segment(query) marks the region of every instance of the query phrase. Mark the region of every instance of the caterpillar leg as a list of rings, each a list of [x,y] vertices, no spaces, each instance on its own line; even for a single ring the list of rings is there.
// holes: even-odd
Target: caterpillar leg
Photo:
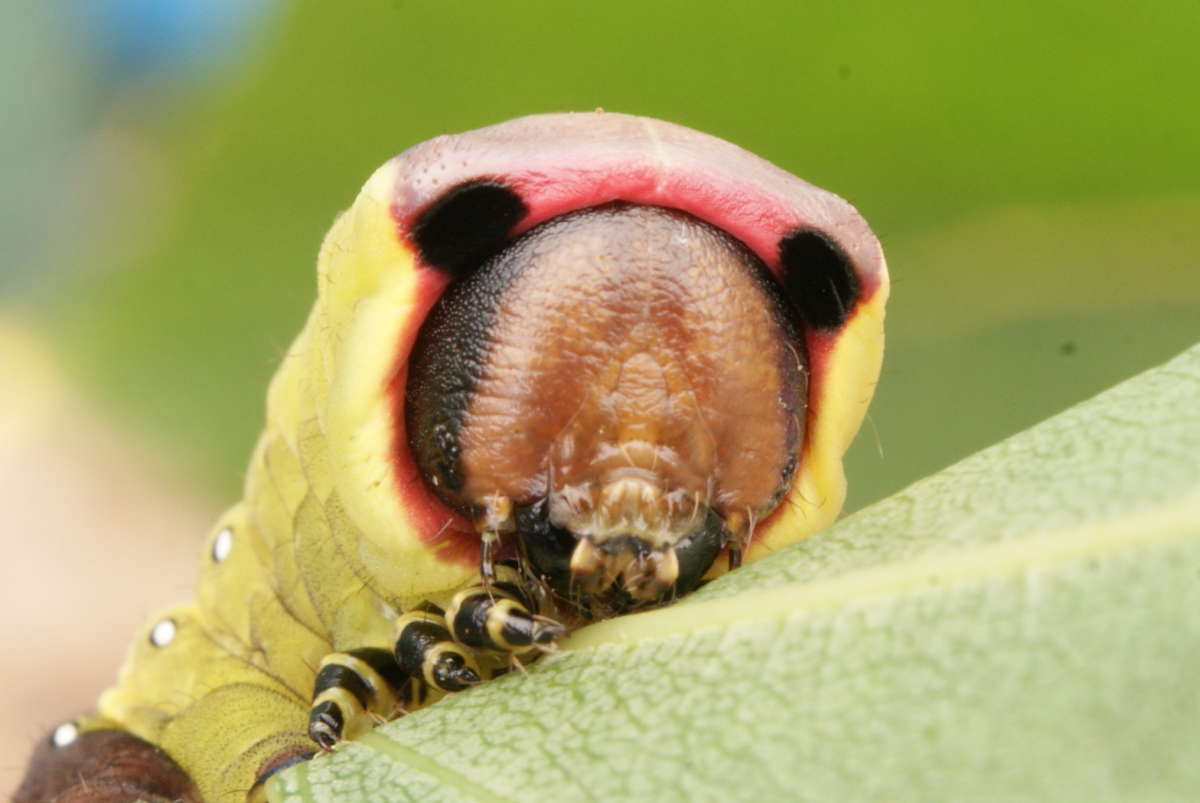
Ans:
[[[494,562],[495,549],[503,533],[510,533],[516,531],[516,523],[513,503],[508,497],[497,495],[488,495],[484,501],[484,509],[482,515],[476,520],[475,525],[481,539],[480,572],[483,585],[488,587],[496,578],[496,570]]]
[[[506,670],[506,663],[532,651],[549,651],[566,629],[553,619],[532,613],[537,608],[521,586],[516,569],[500,563],[489,576],[481,572],[481,583],[456,593],[446,610],[427,602],[400,616],[395,623],[393,649],[368,648],[328,654],[321,662],[314,686],[308,729],[309,736],[322,750],[331,750],[340,742],[354,739],[400,711],[423,704],[428,694],[459,692]]]
[[[481,539],[480,572],[481,584],[462,590],[453,597],[446,610],[445,620],[452,636],[460,645],[476,650],[513,656],[535,649],[548,650],[565,631],[562,625],[548,617],[535,615],[536,603],[524,592],[519,574],[512,566],[494,563],[494,552],[502,534],[514,532],[516,528],[515,510],[511,498],[495,494],[485,497],[483,511],[475,523]]]
[[[41,803],[48,800],[57,803],[123,803],[134,799],[148,803],[201,803],[200,794],[184,770],[161,749],[123,730],[108,725],[84,731],[77,722],[68,722],[57,727],[35,750],[21,785],[13,798],[14,803]]]
[[[445,618],[452,636],[459,644],[474,650],[515,657],[533,650],[548,651],[565,632],[565,627],[551,618],[534,614],[536,607],[519,583],[500,580],[487,585],[481,585],[464,589],[454,596],[447,607]]]
[[[390,719],[398,712],[423,704],[429,693],[460,691],[478,683],[486,676],[473,654],[452,639],[441,610],[428,602],[399,617],[396,623],[393,649],[366,648],[329,654],[322,660],[314,685],[313,700],[309,715],[308,735],[321,749],[329,751],[342,741],[353,740],[383,721]]]
[[[310,711],[308,733],[321,749],[329,751],[340,741],[355,738],[372,728],[377,722],[389,719],[400,709],[423,701],[425,688],[399,665],[390,651],[377,648],[363,648],[358,650],[328,654],[322,661],[314,684],[313,701]]]
[[[425,604],[401,616],[396,622],[394,656],[402,671],[422,680],[428,687],[445,692],[457,692],[479,683],[484,677],[475,655],[453,640],[442,610],[431,604]]]

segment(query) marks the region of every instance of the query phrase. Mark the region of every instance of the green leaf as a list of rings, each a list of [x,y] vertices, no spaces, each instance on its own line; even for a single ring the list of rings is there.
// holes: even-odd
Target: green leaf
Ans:
[[[733,573],[668,609],[601,622],[576,633],[557,656],[389,724],[332,755],[284,772],[272,788],[273,800],[731,800],[1179,800],[1200,798],[1200,436],[1200,350],[1200,345],[1157,368],[919,483],[807,540]]]

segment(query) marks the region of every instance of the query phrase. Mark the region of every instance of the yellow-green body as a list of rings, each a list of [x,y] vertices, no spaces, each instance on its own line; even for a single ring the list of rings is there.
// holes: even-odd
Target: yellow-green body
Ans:
[[[244,498],[216,521],[204,548],[195,601],[162,611],[137,635],[118,681],[100,700],[99,717],[82,723],[85,729],[119,726],[166,750],[194,781],[205,801],[243,801],[266,762],[284,752],[314,749],[307,732],[314,677],[325,654],[368,646],[391,647],[396,615],[423,601],[444,604],[457,591],[480,580],[477,559],[458,543],[430,531],[428,513],[408,506],[399,485],[422,480],[397,476],[396,387],[403,387],[403,366],[419,325],[450,278],[421,264],[404,232],[398,232],[393,206],[417,182],[416,169],[401,156],[380,168],[326,236],[318,259],[318,298],[301,334],[292,345],[269,389],[265,427],[246,473]],[[869,291],[845,323],[821,336],[822,353],[809,403],[811,414],[799,466],[780,509],[757,528],[744,560],[750,561],[829,524],[840,510],[846,488],[840,459],[861,422],[879,373],[888,275],[872,236],[862,248],[872,262]],[[155,645],[150,634],[164,618],[175,622],[174,639]],[[599,123],[647,128],[637,119],[608,114]],[[550,127],[591,124],[591,118],[546,118]],[[213,542],[228,529],[233,549],[222,557]],[[423,146],[426,154],[444,145],[437,139]],[[720,559],[709,574],[726,570]]]
[[[394,350],[379,345],[398,343],[418,291],[411,252],[396,238],[387,203],[393,177],[389,164],[380,170],[327,236],[318,262],[319,297],[302,332],[292,345],[269,389],[266,427],[251,458],[243,500],[218,519],[205,546],[195,601],[162,611],[137,636],[117,684],[100,698],[101,716],[164,748],[193,777],[206,801],[235,800],[244,797],[262,763],[291,744],[311,746],[306,730],[314,673],[325,653],[367,645],[388,646],[396,612],[424,600],[442,602],[478,575],[474,566],[443,561],[407,527],[404,511],[398,509],[390,460],[389,384]],[[161,647],[151,644],[150,630],[165,617],[176,622],[175,640]],[[226,527],[233,532],[233,549],[223,563],[213,560],[212,540]]]

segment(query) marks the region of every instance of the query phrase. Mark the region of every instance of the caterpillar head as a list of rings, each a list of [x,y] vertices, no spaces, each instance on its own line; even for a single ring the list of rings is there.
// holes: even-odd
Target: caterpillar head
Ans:
[[[446,503],[473,516],[482,534],[509,535],[529,574],[594,614],[662,599],[696,586],[723,547],[740,548],[753,522],[776,507],[794,473],[803,436],[807,372],[800,320],[759,259],[731,237],[692,216],[660,207],[621,203],[597,206],[559,216],[524,233],[449,288],[425,322],[410,360],[406,412],[411,445],[423,475]]]
[[[366,407],[342,439],[361,445],[380,428],[388,430],[389,491],[397,519],[362,528],[368,540],[409,540],[423,545],[433,578],[448,567],[477,568],[481,555],[518,561],[529,579],[590,617],[669,599],[730,567],[811,533],[834,519],[845,497],[841,457],[859,426],[878,375],[888,275],[878,242],[852,206],[727,142],[670,123],[611,113],[531,116],[472,132],[434,139],[402,154],[372,178],[343,229],[327,241],[322,263],[378,264],[376,283],[391,300],[365,309],[386,335],[368,342],[354,332],[339,347],[368,352],[388,391],[387,416]],[[392,244],[364,249],[357,228],[381,230],[385,210]],[[326,295],[354,297],[340,285],[364,281],[324,270]],[[349,458],[340,462],[377,490],[380,478]]]

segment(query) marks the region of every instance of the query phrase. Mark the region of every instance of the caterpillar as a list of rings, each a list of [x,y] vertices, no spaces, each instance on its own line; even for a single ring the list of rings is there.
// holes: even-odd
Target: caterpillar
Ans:
[[[194,600],[165,610],[138,632],[116,684],[99,701],[97,713],[62,724],[36,751],[16,800],[259,800],[269,776],[395,717],[552,651],[565,633],[589,621],[666,603],[710,579],[818,530],[837,517],[845,496],[842,457],[862,420],[880,371],[888,277],[879,241],[850,204],[723,140],[669,122],[598,112],[532,116],[416,145],[378,169],[326,236],[318,257],[317,301],[268,390],[265,429],[251,456],[242,499],[217,520],[205,544]]]

